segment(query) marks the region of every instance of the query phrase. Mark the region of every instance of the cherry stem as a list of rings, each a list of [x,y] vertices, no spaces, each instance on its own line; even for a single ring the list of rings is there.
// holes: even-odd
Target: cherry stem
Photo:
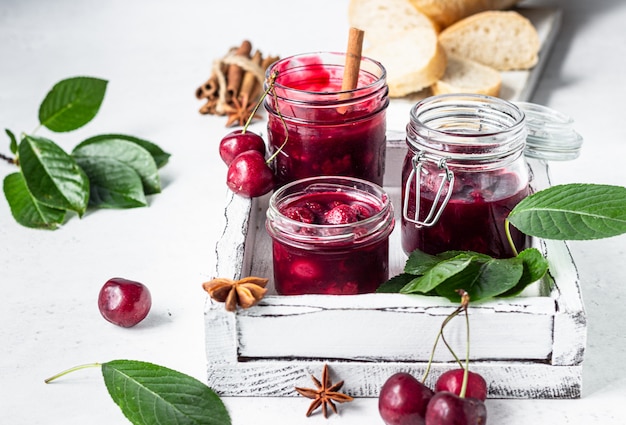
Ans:
[[[455,317],[462,311],[463,307],[461,306],[447,316],[445,320],[443,321],[437,336],[424,374],[422,378],[422,383],[425,383],[428,376],[429,375],[437,345],[440,337],[442,339],[458,363],[462,365],[460,361],[452,349],[445,340],[443,336],[443,331],[446,325]]]
[[[0,159],[1,159],[9,163],[14,165],[18,165],[18,163],[17,159],[14,158],[0,153]]]
[[[514,252],[514,256],[518,256],[518,252],[512,239],[512,237],[510,229],[510,223],[508,219],[509,218],[505,219],[505,233],[510,246],[512,249],[513,254]]]
[[[285,132],[285,139],[278,149],[266,160],[266,164],[270,164],[282,150],[286,144],[289,138],[289,134],[287,125],[282,115],[278,106],[278,102],[276,94],[274,90],[272,90],[272,95],[274,99],[276,107],[276,112],[284,128]],[[270,87],[273,87],[276,78],[278,74],[278,71],[273,71],[270,81]]]
[[[263,92],[249,116],[242,130],[242,134],[245,133],[248,127],[252,121],[258,109],[269,92],[273,89],[275,80],[279,72],[275,71],[270,75],[267,89]]]
[[[100,363],[91,363],[89,364],[85,364],[77,366],[71,368],[54,375],[44,380],[45,383],[49,383],[63,376],[72,372],[88,368],[97,367],[99,367],[103,365]]]
[[[470,330],[468,310],[469,298],[469,294],[462,290],[458,291],[462,298],[462,307],[465,311],[466,327],[466,355],[462,385],[461,390],[459,395],[461,398],[465,398],[469,376],[469,368],[470,346]]]

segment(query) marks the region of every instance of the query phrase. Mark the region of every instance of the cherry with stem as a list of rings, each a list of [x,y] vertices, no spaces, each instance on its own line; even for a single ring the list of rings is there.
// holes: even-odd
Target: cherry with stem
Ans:
[[[257,103],[241,132],[234,132],[225,137],[220,144],[220,155],[228,165],[227,176],[227,186],[235,193],[249,197],[259,197],[273,190],[275,185],[273,172],[269,165],[283,148],[288,140],[287,126],[279,111],[279,116],[285,127],[286,136],[282,145],[266,161],[265,156],[265,145],[260,136],[246,130],[258,108],[269,93],[276,97],[273,87],[279,72],[275,71],[270,76],[266,89]]]

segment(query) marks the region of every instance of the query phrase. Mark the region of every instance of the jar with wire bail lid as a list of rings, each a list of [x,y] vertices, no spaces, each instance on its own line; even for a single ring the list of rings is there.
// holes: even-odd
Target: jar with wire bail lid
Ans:
[[[447,94],[427,98],[412,107],[406,137],[408,149],[402,168],[402,204],[401,237],[403,249],[407,254],[417,249],[432,255],[451,250],[471,250],[499,258],[510,257],[514,255],[506,234],[505,220],[515,205],[529,194],[529,170],[523,153],[527,134],[524,113],[514,104],[499,98],[481,95]],[[528,237],[511,227],[511,237],[517,251],[529,246]]]

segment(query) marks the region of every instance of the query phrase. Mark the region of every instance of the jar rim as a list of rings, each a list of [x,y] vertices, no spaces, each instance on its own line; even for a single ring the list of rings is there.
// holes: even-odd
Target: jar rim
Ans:
[[[394,226],[394,216],[392,203],[390,198],[382,187],[372,182],[358,178],[342,176],[316,176],[293,181],[283,186],[274,192],[270,198],[267,213],[266,227],[271,236],[289,244],[301,246],[315,242],[343,246],[347,243],[369,244],[373,238],[377,241],[390,234]],[[304,223],[280,213],[280,203],[311,193],[331,191],[358,194],[355,198],[360,197],[372,202],[380,209],[370,217],[355,222],[344,224],[322,224]],[[301,230],[292,233],[293,228]],[[297,190],[293,193],[287,193],[292,190]]]
[[[525,122],[525,112],[513,103],[493,96],[474,94],[454,94],[433,95],[415,104],[410,110],[410,121],[407,127],[407,142],[413,147],[429,154],[446,156],[449,160],[462,162],[468,160],[487,162],[504,158],[510,158],[522,153],[525,146],[527,130]]]
[[[290,93],[298,94],[306,96],[327,97],[330,99],[341,96],[353,95],[364,92],[370,92],[377,89],[382,85],[386,85],[386,78],[387,72],[382,63],[370,57],[361,56],[361,71],[365,72],[375,77],[370,83],[359,86],[355,89],[334,91],[323,91],[305,90],[292,87],[280,83],[280,71],[274,83],[274,88]],[[295,54],[284,58],[279,59],[270,65],[267,69],[265,75],[265,86],[267,89],[267,82],[277,67],[281,66],[285,69],[292,69],[314,65],[325,65],[344,68],[346,52],[326,51],[313,51],[311,52]],[[303,61],[304,58],[317,58],[321,58],[320,62]],[[335,59],[330,63],[325,63],[331,58]],[[364,71],[363,64],[367,65],[368,69]],[[375,73],[377,70],[379,74]]]
[[[574,120],[570,116],[546,106],[527,102],[514,102],[525,112],[527,119],[527,126],[528,132],[525,152],[525,156],[539,159],[563,161],[577,158],[580,154],[583,138],[573,127]]]

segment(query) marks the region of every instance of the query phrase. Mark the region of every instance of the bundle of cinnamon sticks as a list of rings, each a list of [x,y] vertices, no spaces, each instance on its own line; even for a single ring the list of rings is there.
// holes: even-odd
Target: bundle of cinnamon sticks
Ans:
[[[231,48],[225,56],[215,61],[209,79],[196,89],[196,98],[205,102],[198,111],[202,114],[227,116],[226,128],[236,125],[243,126],[250,116],[263,91],[263,85],[265,70],[274,62],[280,58],[276,56],[264,57],[258,49],[252,53],[252,45],[249,40],[244,40],[240,46]]]

